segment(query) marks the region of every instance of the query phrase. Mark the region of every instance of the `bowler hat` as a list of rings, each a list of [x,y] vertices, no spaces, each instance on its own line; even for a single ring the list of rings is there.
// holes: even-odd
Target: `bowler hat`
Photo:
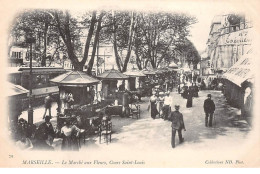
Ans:
[[[180,105],[177,105],[176,103],[175,108],[180,108]]]

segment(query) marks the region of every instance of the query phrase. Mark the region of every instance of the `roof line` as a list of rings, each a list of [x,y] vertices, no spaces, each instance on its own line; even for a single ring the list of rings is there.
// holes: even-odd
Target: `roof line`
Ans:
[[[84,79],[79,72],[80,71],[76,71],[80,76],[83,80]]]
[[[60,82],[66,79],[73,71],[71,71],[67,73],[66,72],[67,76],[66,76],[62,79],[58,82]],[[65,75],[65,74],[64,73],[64,75]]]

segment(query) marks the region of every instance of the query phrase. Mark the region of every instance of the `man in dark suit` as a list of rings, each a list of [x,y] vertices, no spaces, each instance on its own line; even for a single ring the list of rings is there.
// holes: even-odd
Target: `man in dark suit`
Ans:
[[[211,101],[211,94],[208,94],[207,98],[208,97],[204,102],[204,111],[206,115],[205,118],[205,126],[207,127],[209,127],[207,126],[212,127],[212,124],[213,114],[215,110],[215,105],[213,101],[212,99]],[[209,123],[208,121],[208,117],[210,117],[209,119]]]
[[[185,127],[182,113],[179,112],[180,105],[179,107],[179,105],[175,105],[175,111],[171,112],[171,115],[169,119],[172,123],[172,137],[171,142],[172,148],[175,148],[175,139],[176,131],[178,131],[179,141],[179,143],[181,143],[185,140],[184,139],[182,136],[182,130],[183,128],[185,132],[186,131]]]
[[[39,125],[39,127],[36,131],[35,137],[37,141],[36,144],[36,148],[40,149],[53,150],[53,147],[51,146],[53,142],[54,136],[55,138],[55,133],[52,125],[50,121],[51,118],[48,116],[45,117],[45,122]]]

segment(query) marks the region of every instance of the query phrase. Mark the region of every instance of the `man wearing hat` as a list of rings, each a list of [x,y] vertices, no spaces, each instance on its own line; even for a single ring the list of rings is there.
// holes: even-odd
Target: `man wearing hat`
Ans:
[[[207,127],[209,127],[207,126],[212,127],[212,124],[213,114],[215,110],[215,105],[213,101],[212,99],[211,101],[211,94],[208,94],[207,96],[208,98],[204,101],[204,105],[205,119],[205,126]],[[210,117],[209,122],[208,121],[208,117]]]
[[[175,139],[176,131],[178,131],[179,141],[179,143],[181,143],[185,140],[184,139],[182,136],[182,130],[183,128],[185,132],[186,131],[185,127],[182,113],[179,112],[180,105],[179,107],[179,105],[175,105],[175,111],[171,112],[171,116],[169,120],[172,122],[172,137],[171,142],[172,148],[175,148]]]
[[[52,144],[53,142],[54,136],[55,138],[55,133],[52,125],[50,121],[51,117],[50,116],[46,116],[45,118],[45,122],[39,125],[39,127],[36,132],[35,136],[37,140],[37,144],[36,146],[37,148],[53,150]]]

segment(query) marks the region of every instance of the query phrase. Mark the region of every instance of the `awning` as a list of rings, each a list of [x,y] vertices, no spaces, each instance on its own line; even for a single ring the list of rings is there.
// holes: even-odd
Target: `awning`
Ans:
[[[99,80],[86,74],[86,73],[79,71],[71,71],[64,74],[58,76],[50,80],[50,82],[57,84],[60,86],[70,86],[77,87],[90,86],[96,84],[100,82]]]
[[[4,93],[4,95],[8,97],[22,95],[27,95],[29,91],[21,86],[19,85],[17,85],[7,82],[7,86],[6,86],[8,90],[7,89]]]
[[[254,65],[252,61],[252,57],[251,54],[247,54],[241,58],[230,68],[228,70],[222,77],[232,82],[240,87],[243,82],[249,79],[255,78],[254,77]]]
[[[35,74],[41,74],[48,73],[46,74],[53,73],[63,73],[67,71],[62,68],[50,67],[33,67],[32,69],[32,73]],[[20,72],[21,70],[23,74],[25,74],[29,75],[30,71],[30,68],[28,67],[23,67],[19,69]]]

